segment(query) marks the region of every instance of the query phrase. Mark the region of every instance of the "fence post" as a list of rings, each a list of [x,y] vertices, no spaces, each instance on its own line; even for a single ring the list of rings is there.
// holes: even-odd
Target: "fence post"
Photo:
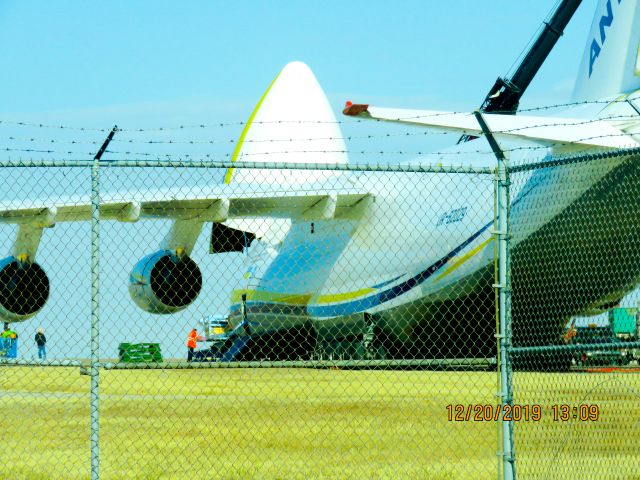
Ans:
[[[99,228],[100,206],[99,177],[99,159],[94,159],[91,171],[91,365],[90,376],[91,380],[90,403],[90,417],[91,431],[90,435],[91,451],[91,480],[99,480],[99,279],[100,275],[99,268]]]
[[[514,425],[512,420],[506,421],[504,417],[505,406],[511,406],[513,401],[512,380],[512,367],[510,355],[511,323],[511,302],[509,240],[510,233],[509,224],[509,207],[510,203],[509,192],[510,187],[508,167],[508,162],[479,111],[475,111],[475,116],[497,159],[497,167],[495,173],[495,197],[497,216],[496,234],[498,243],[498,278],[495,287],[498,291],[498,302],[499,330],[497,338],[499,352],[500,390],[501,406],[503,414],[501,418],[502,438],[503,480],[515,480],[513,429]]]
[[[100,227],[100,160],[117,130],[115,125],[111,130],[94,158],[91,169],[91,298],[91,365],[90,376],[91,380],[90,395],[90,438],[91,460],[91,480],[99,480],[100,475],[99,436],[99,371],[100,367],[99,342],[100,313],[99,309],[100,277],[100,251],[99,247]]]

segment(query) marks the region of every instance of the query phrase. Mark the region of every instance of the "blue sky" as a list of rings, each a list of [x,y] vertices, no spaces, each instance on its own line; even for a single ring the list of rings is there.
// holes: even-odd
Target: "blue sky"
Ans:
[[[325,90],[335,111],[340,112],[345,100],[394,107],[470,110],[478,107],[498,75],[506,75],[554,5],[556,0],[484,1],[471,0],[382,2],[378,1],[205,1],[173,2],[161,1],[63,2],[0,0],[0,39],[3,72],[0,85],[0,158],[39,158],[46,155],[27,150],[55,150],[51,157],[90,158],[104,138],[105,132],[18,127],[11,121],[106,129],[114,125],[129,129],[246,121],[258,99],[281,68],[292,59],[308,63]],[[118,242],[105,245],[106,262],[103,310],[108,339],[103,345],[107,356],[113,356],[118,341],[162,341],[168,356],[182,355],[187,329],[193,325],[194,314],[180,314],[167,322],[139,312],[129,301],[126,286],[128,270],[135,260],[155,249],[167,226],[153,226],[153,232],[140,232],[136,225],[109,226],[104,231]],[[51,341],[59,356],[86,355],[88,343],[88,315],[87,286],[88,250],[86,226],[58,226],[45,234],[39,255],[52,279],[52,299],[38,319],[17,327],[30,336],[39,322],[49,331],[66,329],[67,335]],[[585,0],[523,100],[523,106],[548,105],[568,100],[585,45],[596,2]],[[41,171],[29,181],[14,181],[16,192],[41,197],[54,182],[66,194],[70,184],[86,185],[86,171],[53,175]],[[141,143],[159,132],[136,134],[118,133],[112,150],[178,155],[187,151],[200,155],[207,151],[207,145],[147,148]],[[219,129],[164,132],[162,139],[236,140],[242,126],[236,125]],[[229,286],[202,292],[196,315],[225,312]],[[221,284],[237,273],[237,259],[217,265]],[[451,142],[452,136],[411,144],[413,149],[439,148]],[[202,234],[193,257],[216,264],[206,253],[206,237]],[[371,145],[376,149],[408,149],[400,139],[391,143]],[[122,268],[112,259],[126,248]],[[13,233],[7,231],[4,249],[9,251]],[[368,162],[371,158],[354,157],[352,162]],[[68,350],[71,335],[78,348]],[[30,344],[24,352],[35,354],[35,348]],[[216,152],[232,152],[224,144]],[[159,179],[155,186],[166,186],[168,181]],[[128,148],[126,140],[139,142]],[[377,125],[357,127],[379,129]],[[77,255],[59,254],[71,250]]]
[[[338,115],[346,100],[380,106],[470,111],[478,107],[498,75],[506,75],[555,5],[556,0],[479,2],[470,0],[385,2],[377,1],[290,1],[90,2],[0,1],[0,34],[4,68],[0,88],[0,141],[5,140],[4,156],[14,158],[45,157],[90,158],[105,137],[105,132],[68,132],[52,129],[13,128],[8,122],[17,121],[107,129],[114,125],[128,129],[237,122],[224,128],[153,134],[118,134],[111,149],[122,157],[150,158],[163,155],[201,157],[209,154],[225,160],[242,129],[238,122],[246,120],[267,86],[285,64],[297,59],[310,65]],[[570,96],[595,8],[595,0],[584,1],[522,101],[523,108],[566,102]],[[371,163],[407,160],[413,153],[438,150],[456,141],[452,136],[431,135],[427,138],[347,143],[352,163]],[[412,131],[412,127],[357,125],[342,116],[344,135]],[[219,141],[218,147],[173,147],[140,145],[148,140]],[[356,153],[363,150],[386,152],[374,157]]]
[[[3,61],[0,113],[4,117],[37,119],[95,126],[173,123],[188,118],[211,121],[245,119],[264,89],[283,65],[292,60],[302,60],[312,68],[337,110],[346,99],[395,106],[470,110],[479,104],[497,76],[506,73],[553,6],[556,0],[479,2],[470,0],[382,2],[378,1],[298,1],[82,2],[0,1],[0,38]],[[525,98],[536,105],[566,99],[570,92],[595,7],[593,0],[583,4]]]

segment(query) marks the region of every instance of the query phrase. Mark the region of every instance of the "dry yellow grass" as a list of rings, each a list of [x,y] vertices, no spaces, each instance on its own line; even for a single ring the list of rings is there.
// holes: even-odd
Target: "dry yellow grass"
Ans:
[[[495,403],[496,374],[483,372],[363,371],[283,369],[101,371],[101,479],[142,478],[307,479],[381,479],[385,478],[494,479],[498,477],[497,426],[494,422],[448,422],[446,404]],[[640,434],[640,375],[628,373],[590,374],[550,374],[516,373],[516,403],[543,405],[543,420],[516,423],[517,468],[521,478],[623,478],[638,478]],[[53,479],[85,479],[89,477],[89,377],[79,375],[75,368],[0,368],[0,478]],[[551,404],[598,403],[602,415],[598,422],[552,422]]]

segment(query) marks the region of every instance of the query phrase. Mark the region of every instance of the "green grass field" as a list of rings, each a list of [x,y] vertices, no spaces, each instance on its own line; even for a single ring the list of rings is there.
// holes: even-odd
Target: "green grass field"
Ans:
[[[362,371],[290,369],[209,369],[199,370],[101,371],[100,436],[101,479],[183,479],[206,478],[241,479],[383,479],[390,478],[471,479],[498,478],[497,425],[493,422],[448,422],[446,404],[495,404],[496,372]],[[515,374],[515,403],[542,405],[543,417],[540,422],[520,421],[515,425],[518,478],[640,478],[640,373],[615,373]],[[89,479],[89,377],[79,375],[78,369],[0,367],[0,479]],[[551,404],[598,404],[601,416],[597,422],[553,422]]]

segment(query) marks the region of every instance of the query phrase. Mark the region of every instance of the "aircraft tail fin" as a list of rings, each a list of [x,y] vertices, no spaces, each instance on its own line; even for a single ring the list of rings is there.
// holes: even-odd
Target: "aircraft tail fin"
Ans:
[[[301,62],[291,62],[285,66],[273,81],[257,104],[246,125],[236,145],[232,158],[232,162],[297,163],[347,163],[346,147],[337,121],[325,94],[315,77],[307,65]],[[224,179],[224,183],[238,182],[301,183],[325,178],[329,173],[302,170],[284,171],[269,169],[237,169],[229,168]]]
[[[575,101],[594,100],[632,92],[640,88],[640,13],[638,0],[599,0],[578,74],[573,96]]]

